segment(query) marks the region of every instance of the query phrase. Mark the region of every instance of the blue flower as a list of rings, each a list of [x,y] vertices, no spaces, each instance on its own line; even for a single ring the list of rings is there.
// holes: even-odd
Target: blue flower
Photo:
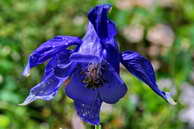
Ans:
[[[56,95],[58,90],[62,84],[65,84],[65,92],[67,96],[74,100],[74,104],[78,115],[85,121],[95,125],[100,123],[99,115],[102,102],[113,104],[119,101],[127,92],[127,88],[119,74],[119,64],[122,63],[126,67],[129,72],[145,83],[157,94],[171,104],[175,104],[175,103],[168,93],[161,91],[158,87],[156,83],[155,73],[151,64],[148,60],[136,52],[130,51],[120,52],[115,37],[117,33],[115,25],[107,16],[112,5],[106,4],[98,5],[90,10],[88,14],[89,23],[87,31],[84,37],[81,39],[77,37],[69,36],[57,36],[44,43],[29,56],[28,62],[23,73],[24,76],[29,76],[31,68],[48,61],[43,77],[41,82],[31,89],[29,95],[21,105],[26,105],[38,99],[51,100]],[[73,50],[68,48],[72,46],[76,46]]]

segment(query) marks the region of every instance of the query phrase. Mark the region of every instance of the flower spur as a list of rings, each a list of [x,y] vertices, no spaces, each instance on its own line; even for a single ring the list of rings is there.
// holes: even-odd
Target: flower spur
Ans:
[[[57,36],[44,43],[34,51],[32,53],[29,57],[28,62],[23,73],[24,76],[29,76],[31,68],[48,61],[48,63],[45,69],[41,82],[31,89],[29,95],[21,105],[26,105],[38,99],[51,100],[56,95],[58,90],[63,83],[67,81],[65,88],[65,94],[73,100],[77,113],[84,121],[94,125],[98,125],[100,121],[99,115],[102,102],[113,104],[119,101],[127,92],[127,88],[119,74],[119,64],[122,63],[130,73],[145,83],[158,95],[171,104],[175,104],[175,103],[168,93],[161,91],[156,84],[155,74],[151,63],[137,52],[130,51],[120,52],[117,42],[115,39],[117,33],[115,24],[108,18],[108,13],[112,6],[108,4],[101,4],[91,9],[88,13],[88,19],[89,21],[87,31],[84,37],[81,39],[77,37],[69,36]],[[77,46],[72,50],[67,49],[73,45]]]

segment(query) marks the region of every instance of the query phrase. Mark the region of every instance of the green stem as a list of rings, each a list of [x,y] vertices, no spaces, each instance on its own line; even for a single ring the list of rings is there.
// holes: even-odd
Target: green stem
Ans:
[[[101,125],[95,125],[95,129],[102,129]]]

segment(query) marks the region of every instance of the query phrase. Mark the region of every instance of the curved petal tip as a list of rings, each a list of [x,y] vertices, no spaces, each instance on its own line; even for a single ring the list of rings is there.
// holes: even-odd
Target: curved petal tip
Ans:
[[[110,4],[100,4],[96,6],[92,9],[98,8],[107,9],[108,10],[112,8],[112,5]]]
[[[172,105],[176,105],[177,104],[173,99],[171,96],[172,96],[171,93],[167,92],[166,95],[166,99],[168,103]]]
[[[104,9],[108,9],[108,10],[112,8],[112,5],[110,4],[103,4],[99,6],[103,7]]]
[[[25,106],[36,100],[36,99],[35,95],[29,95],[25,100],[23,103],[17,105],[24,106]]]
[[[88,13],[88,16],[91,21],[93,19],[90,19],[92,15],[93,16],[98,16],[98,17],[102,15],[102,13],[105,13],[107,16],[107,14],[110,10],[111,12],[112,6],[111,4],[102,4],[98,5],[93,8],[92,7]]]
[[[23,76],[28,77],[30,74],[30,67],[29,63],[28,63],[25,68],[22,74]]]

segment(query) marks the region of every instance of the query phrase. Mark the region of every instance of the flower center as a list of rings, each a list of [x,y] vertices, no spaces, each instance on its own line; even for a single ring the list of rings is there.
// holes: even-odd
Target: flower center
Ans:
[[[85,79],[84,77],[83,83],[87,84],[86,86],[87,88],[91,88],[93,89],[101,87],[105,81],[103,78],[102,73],[102,69],[100,64],[89,64],[87,68],[87,70],[88,71],[84,72],[85,76]]]

